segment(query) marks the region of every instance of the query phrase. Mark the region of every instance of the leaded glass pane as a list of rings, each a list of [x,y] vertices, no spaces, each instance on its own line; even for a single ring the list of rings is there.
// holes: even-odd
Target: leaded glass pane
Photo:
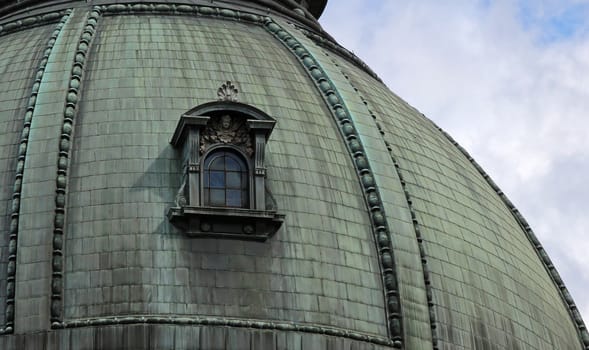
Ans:
[[[225,181],[225,173],[221,171],[211,171],[210,174],[210,187],[213,188],[223,188],[226,186]]]
[[[206,188],[205,186],[203,193],[205,203],[209,204],[210,202],[209,195],[210,197],[210,192],[209,188]]]
[[[209,169],[212,170],[224,170],[224,156],[225,152],[223,152],[222,155],[216,156],[215,157],[210,163]]]
[[[242,176],[241,175],[243,174],[236,172],[228,172],[227,175],[227,188],[240,189],[242,185],[241,180]]]
[[[225,206],[225,190],[217,190],[213,189],[211,190],[210,191],[210,205],[215,206]]]
[[[203,172],[203,192],[204,204],[212,206],[240,207],[244,208],[248,207],[248,187],[249,182],[247,165],[238,155],[228,151],[224,150],[214,152],[208,156],[205,160]]]
[[[231,171],[242,171],[241,165],[234,159],[231,157],[225,157],[225,164],[226,170]]]
[[[241,207],[242,205],[242,195],[241,197],[242,191],[240,190],[227,190],[227,205],[233,207]]]

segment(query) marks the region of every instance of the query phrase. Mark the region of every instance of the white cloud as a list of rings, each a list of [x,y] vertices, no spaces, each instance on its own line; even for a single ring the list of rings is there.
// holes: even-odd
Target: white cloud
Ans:
[[[427,0],[419,1],[331,0],[322,20],[324,27],[347,48],[355,52],[397,93],[454,136],[490,174],[524,214],[544,244],[572,293],[585,318],[589,322],[589,234],[589,26],[581,22],[571,29],[570,25],[579,13],[589,14],[589,3],[585,0],[501,1],[445,1]]]

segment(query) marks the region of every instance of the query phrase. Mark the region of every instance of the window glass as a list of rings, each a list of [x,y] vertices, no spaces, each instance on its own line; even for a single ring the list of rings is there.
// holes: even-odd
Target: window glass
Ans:
[[[227,205],[230,206],[236,206],[241,207],[242,205],[242,191],[238,190],[227,190]]]
[[[227,175],[227,186],[228,188],[239,189],[241,188],[242,184],[241,174],[237,172],[228,172]]]
[[[210,169],[213,170],[223,170],[225,169],[224,164],[224,157],[222,156],[218,156],[212,155],[214,156],[211,160],[210,165]]]
[[[237,153],[226,150],[219,150],[213,152],[205,159],[203,173],[203,192],[205,205],[225,207],[235,207],[248,208],[248,174],[247,165]]]
[[[225,180],[225,173],[222,171],[210,171],[209,175],[210,181],[210,187],[213,188],[222,188],[226,187]]]
[[[215,206],[225,206],[225,190],[210,190],[210,205]]]
[[[225,157],[225,162],[226,170],[233,171],[240,171],[241,168],[239,163],[236,160],[229,157]]]

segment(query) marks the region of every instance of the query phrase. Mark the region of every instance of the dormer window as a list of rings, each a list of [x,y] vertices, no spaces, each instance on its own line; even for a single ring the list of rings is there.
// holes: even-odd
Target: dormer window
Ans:
[[[196,107],[181,116],[171,141],[172,146],[181,150],[182,160],[181,184],[176,197],[176,205],[168,210],[168,217],[172,223],[191,237],[221,237],[262,241],[273,235],[282,224],[283,216],[279,214],[267,198],[271,198],[266,187],[265,147],[276,121],[255,107],[234,101],[234,94],[238,91],[228,82],[218,91],[222,101],[211,102]]]

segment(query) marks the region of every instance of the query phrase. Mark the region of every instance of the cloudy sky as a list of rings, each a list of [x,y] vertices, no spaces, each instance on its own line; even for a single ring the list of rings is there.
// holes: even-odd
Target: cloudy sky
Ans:
[[[486,170],[524,215],[542,242],[565,281],[585,319],[589,323],[589,161],[589,19],[589,0],[330,0],[321,21],[325,29],[343,45],[361,58],[397,93],[452,135]]]

